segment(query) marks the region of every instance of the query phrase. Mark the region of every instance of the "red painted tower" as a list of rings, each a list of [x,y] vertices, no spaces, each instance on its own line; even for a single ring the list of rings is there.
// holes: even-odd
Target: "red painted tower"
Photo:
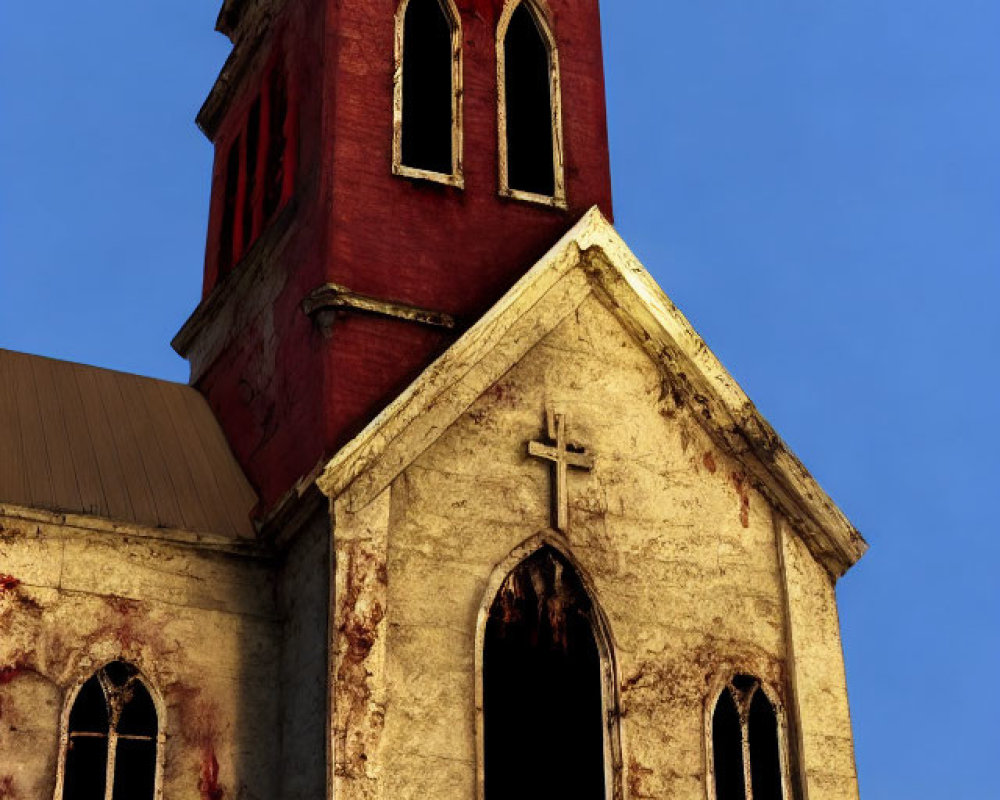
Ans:
[[[216,150],[202,302],[174,340],[175,349],[191,361],[192,383],[207,396],[238,458],[262,497],[264,516],[305,476],[356,433],[519,278],[593,204],[612,215],[598,0],[226,0],[217,26],[235,42],[233,51],[197,119]]]

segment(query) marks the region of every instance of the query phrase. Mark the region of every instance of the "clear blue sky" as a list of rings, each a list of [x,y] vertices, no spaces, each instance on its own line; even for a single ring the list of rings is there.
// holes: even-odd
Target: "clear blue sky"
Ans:
[[[1000,648],[1000,428],[995,419],[1000,403],[1000,4],[993,0],[844,0],[804,3],[787,0],[604,0],[604,19],[616,216],[622,234],[773,423],[872,543],[872,551],[840,585],[839,594],[863,797],[907,800],[997,797]],[[227,41],[212,31],[217,2],[165,0],[37,3],[5,0],[0,7],[0,346],[185,381],[186,367],[167,344],[198,300],[212,151],[191,120],[227,53]]]

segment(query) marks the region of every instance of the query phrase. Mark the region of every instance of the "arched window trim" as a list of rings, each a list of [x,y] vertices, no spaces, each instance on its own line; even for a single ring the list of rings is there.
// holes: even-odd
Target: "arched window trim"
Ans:
[[[454,0],[437,0],[450,25],[452,46],[452,167],[451,175],[407,166],[403,162],[403,89],[405,29],[405,18],[410,0],[401,0],[395,14],[394,86],[392,168],[393,174],[404,177],[434,181],[458,188],[464,188],[463,152],[463,71],[462,28],[460,15]]]
[[[562,118],[561,83],[558,47],[550,22],[550,15],[540,0],[507,0],[498,24],[496,40],[498,100],[499,192],[501,196],[562,209],[567,207],[564,170],[563,128]],[[552,119],[554,194],[550,196],[528,192],[511,188],[509,181],[506,106],[506,56],[504,44],[508,28],[514,14],[522,4],[528,8],[546,44],[549,55],[550,94]]]
[[[123,659],[114,659],[77,677],[66,693],[60,720],[59,752],[54,794],[54,800],[62,800],[63,796],[66,764],[70,733],[70,716],[80,692],[86,683],[111,663],[121,660],[137,669],[136,679],[144,686],[153,702],[157,716],[156,762],[154,782],[154,800],[163,800],[164,751],[166,739],[165,728],[167,706],[165,701],[157,688],[136,665]],[[115,762],[112,756],[112,744],[117,744],[117,733],[109,733],[109,755],[107,763],[106,799],[111,800]]]
[[[561,533],[551,530],[546,530],[532,537],[513,550],[491,573],[478,611],[475,641],[475,712],[477,771],[477,800],[485,800],[485,743],[483,661],[487,626],[494,601],[505,581],[512,571],[542,549],[548,547],[559,553],[573,568],[592,604],[595,640],[599,651],[602,685],[602,712],[604,720],[604,759],[606,796],[607,800],[622,800],[622,758],[620,728],[620,715],[619,676],[614,644],[609,623],[602,609],[589,576],[572,553],[568,543]]]
[[[762,691],[774,708],[778,725],[778,741],[783,800],[792,800],[790,760],[789,756],[787,719],[781,695],[773,685],[758,677],[756,670],[739,668],[729,671],[719,676],[713,681],[706,699],[704,711],[704,743],[706,758],[706,768],[705,772],[707,800],[716,800],[714,748],[713,739],[713,717],[718,702],[723,692],[728,690],[732,681],[739,675],[753,676],[759,685],[758,691]],[[750,780],[748,743],[745,734],[745,729],[741,720],[741,728],[744,732],[743,748],[744,778],[748,800],[752,800],[752,785]]]

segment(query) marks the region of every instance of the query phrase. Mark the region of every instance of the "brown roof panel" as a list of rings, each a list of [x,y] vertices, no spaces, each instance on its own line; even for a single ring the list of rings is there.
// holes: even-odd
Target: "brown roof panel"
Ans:
[[[258,499],[232,454],[205,399],[189,386],[0,349],[0,502],[61,512],[91,515],[153,527],[173,528],[244,538],[256,536],[251,516]]]

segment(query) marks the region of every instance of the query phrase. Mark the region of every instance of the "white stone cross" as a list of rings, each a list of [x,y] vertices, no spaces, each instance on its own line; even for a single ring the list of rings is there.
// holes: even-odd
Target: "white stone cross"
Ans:
[[[547,412],[548,437],[554,444],[531,441],[527,444],[529,456],[552,462],[552,469],[554,476],[553,512],[555,529],[567,534],[569,527],[568,498],[568,467],[590,471],[594,465],[594,458],[582,448],[570,448],[566,439],[567,415],[557,412]]]

